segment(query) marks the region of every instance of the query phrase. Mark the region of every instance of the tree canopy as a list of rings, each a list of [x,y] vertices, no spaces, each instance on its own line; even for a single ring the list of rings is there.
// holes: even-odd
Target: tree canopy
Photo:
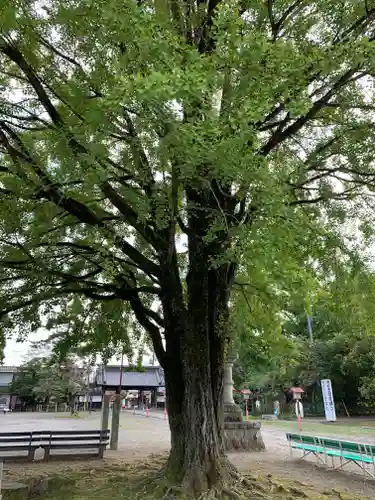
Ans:
[[[372,95],[371,91],[373,10],[365,7],[365,2],[342,2],[341,9],[333,2],[249,2],[245,5],[215,2],[190,23],[193,39],[184,39],[187,17],[176,13],[170,18],[160,5],[117,0],[93,5],[84,1],[67,6],[54,2],[42,8],[35,2],[17,2],[2,8],[1,141],[2,146],[1,189],[2,310],[19,323],[35,329],[39,321],[39,303],[48,311],[57,303],[61,309],[60,325],[75,324],[69,331],[69,343],[88,342],[92,330],[99,350],[122,337],[130,306],[139,323],[153,334],[156,349],[162,357],[159,329],[164,319],[150,307],[161,294],[159,261],[176,245],[185,247],[189,212],[204,209],[208,214],[207,240],[218,237],[229,256],[220,256],[213,250],[211,259],[241,258],[248,250],[256,268],[264,243],[269,261],[283,244],[291,248],[297,238],[313,237],[308,227],[322,216],[312,203],[323,201],[329,214],[339,217],[344,205],[331,200],[351,200],[356,193],[372,190],[372,152],[368,147],[373,137]],[[205,201],[194,199],[195,190],[207,191]],[[182,251],[178,260],[184,270],[185,255]],[[199,21],[206,27],[199,32]]]
[[[246,266],[253,286],[271,268],[287,274],[311,266],[315,253],[339,242],[338,226],[345,221],[348,232],[360,214],[365,232],[370,228],[374,184],[373,151],[374,135],[373,96],[375,8],[371,0],[268,0],[187,2],[178,0],[39,1],[18,0],[1,6],[0,65],[0,310],[4,329],[22,336],[41,325],[41,317],[49,316],[60,331],[61,346],[82,346],[89,351],[114,349],[119,343],[131,347],[124,330],[132,328],[139,336],[145,330],[165,371],[172,444],[168,474],[182,484],[187,493],[197,494],[220,483],[228,471],[223,458],[222,423],[222,385],[224,354],[230,339],[229,302],[234,282]],[[314,245],[313,258],[308,254],[311,241]]]

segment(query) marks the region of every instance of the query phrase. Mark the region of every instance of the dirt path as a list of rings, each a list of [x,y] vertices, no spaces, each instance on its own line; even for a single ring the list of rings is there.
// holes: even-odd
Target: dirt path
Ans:
[[[353,466],[345,472],[319,467],[312,461],[298,459],[297,452],[293,460],[290,456],[289,449],[285,437],[285,430],[267,427],[261,431],[268,451],[260,453],[239,453],[231,454],[230,458],[237,467],[244,472],[250,472],[255,475],[267,476],[269,474],[282,478],[311,484],[321,492],[328,491],[335,489],[352,493],[360,498],[366,497],[375,500],[375,481],[358,474],[359,469]],[[121,417],[121,426],[119,440],[119,450],[115,452],[107,451],[106,460],[107,464],[137,460],[151,454],[167,454],[170,444],[168,423],[161,418],[149,418],[124,412]],[[8,476],[16,476],[20,473],[40,474],[51,473],[60,469],[98,468],[102,462],[94,461],[87,461],[81,462],[64,460],[64,462],[38,463],[27,465],[14,464],[6,466]],[[52,422],[47,423],[44,419],[29,419],[19,423],[20,428],[35,428],[39,425],[45,428],[95,428],[99,427],[99,416],[93,416],[89,419],[73,420],[68,418],[54,417]],[[11,425],[12,429],[18,425],[13,421]],[[4,432],[11,429],[3,428]]]
[[[289,448],[285,439],[285,432],[281,430],[265,428],[261,431],[267,448],[266,452],[250,454],[238,453],[229,455],[232,461],[241,471],[264,476],[271,474],[277,477],[298,481],[315,486],[320,492],[328,491],[334,489],[358,495],[358,497],[366,497],[375,500],[375,480],[372,480],[369,476],[365,477],[355,465],[351,466],[345,471],[336,471],[330,468],[319,466],[312,460],[301,460],[297,451],[292,459]]]

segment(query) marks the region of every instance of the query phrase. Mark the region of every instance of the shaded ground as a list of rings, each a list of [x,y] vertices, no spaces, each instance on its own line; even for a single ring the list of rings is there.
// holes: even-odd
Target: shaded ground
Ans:
[[[31,469],[18,474],[27,486],[23,491],[6,491],[3,500],[25,500],[25,498],[43,498],[53,500],[92,500],[93,496],[98,500],[159,500],[176,500],[181,498],[180,493],[177,488],[170,488],[163,478],[156,476],[165,462],[165,457],[154,457],[125,463],[120,460],[115,461],[111,459],[85,465],[81,462],[78,467],[61,469],[53,473],[49,470],[48,478],[36,478]],[[298,500],[307,498],[313,500],[355,500],[365,497],[344,493],[336,489],[327,489],[323,492],[316,489],[316,487],[300,481],[278,478],[268,475],[262,477],[240,474],[235,484],[231,484],[230,489],[225,487],[215,494],[213,490],[199,499],[234,500]]]
[[[230,458],[241,471],[263,476],[270,474],[284,479],[289,479],[315,485],[321,493],[335,489],[350,492],[358,498],[365,496],[375,500],[375,481],[358,474],[353,467],[345,473],[317,467],[313,461],[302,461],[296,457],[291,459],[284,432],[295,429],[287,427],[282,423],[278,425],[265,423],[262,432],[267,448],[267,452],[247,454],[231,454]],[[121,414],[121,427],[119,437],[119,451],[106,453],[106,464],[111,468],[115,464],[132,461],[150,454],[168,453],[169,445],[169,434],[168,423],[161,418],[146,417],[142,415],[135,415],[126,411]],[[101,416],[97,413],[79,418],[71,418],[67,415],[59,414],[13,414],[0,416],[1,432],[9,431],[89,429],[99,429]],[[66,462],[43,464],[45,463],[7,465],[7,475],[18,475],[20,472],[34,474],[72,468],[76,471],[80,467],[96,469],[98,465],[97,461],[82,463]],[[364,432],[360,427],[356,430],[350,429],[350,435],[340,427],[324,426],[326,436],[337,436],[345,439],[375,442],[375,432]]]

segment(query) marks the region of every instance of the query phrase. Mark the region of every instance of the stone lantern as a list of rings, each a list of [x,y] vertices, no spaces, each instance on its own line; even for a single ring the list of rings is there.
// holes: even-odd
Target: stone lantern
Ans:
[[[224,364],[223,396],[224,410],[224,422],[230,421],[231,422],[235,421],[242,422],[242,413],[240,408],[235,402],[233,396],[233,377],[232,373],[233,369],[233,365],[236,360],[239,357],[233,354],[229,354],[225,363]]]
[[[235,402],[233,396],[233,378],[232,373],[233,365],[238,356],[232,353],[227,356],[224,366],[223,395],[224,417],[224,443],[226,451],[260,451],[266,449],[260,431],[261,426],[260,422],[252,421],[243,421],[241,408]]]
[[[294,410],[299,422],[300,422],[300,419],[304,417],[304,411],[302,401],[302,395],[305,391],[300,387],[291,387],[289,391],[292,395],[293,400],[294,404]]]
[[[302,395],[305,391],[300,387],[291,387],[288,391],[292,393],[292,397],[294,401],[300,401],[302,397]]]

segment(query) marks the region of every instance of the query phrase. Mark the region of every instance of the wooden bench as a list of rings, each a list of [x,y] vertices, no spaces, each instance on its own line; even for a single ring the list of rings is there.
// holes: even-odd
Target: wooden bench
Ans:
[[[46,431],[16,432],[0,433],[0,460],[5,461],[23,459],[34,460],[36,450],[40,449],[44,450],[44,461],[52,458],[73,457],[82,456],[97,457],[102,458],[109,441],[109,430],[104,431],[96,430],[75,430],[73,431]],[[66,450],[65,453],[50,453],[56,450]]]
[[[346,441],[338,440],[330,438],[287,433],[286,436],[290,446],[291,455],[294,448],[302,451],[302,459],[312,453],[317,458],[318,462],[328,466],[328,457],[332,458],[332,467],[336,470],[340,469],[349,463],[354,463],[362,469],[365,475],[367,474],[375,479],[375,445]],[[340,458],[340,465],[335,467],[334,458]]]

